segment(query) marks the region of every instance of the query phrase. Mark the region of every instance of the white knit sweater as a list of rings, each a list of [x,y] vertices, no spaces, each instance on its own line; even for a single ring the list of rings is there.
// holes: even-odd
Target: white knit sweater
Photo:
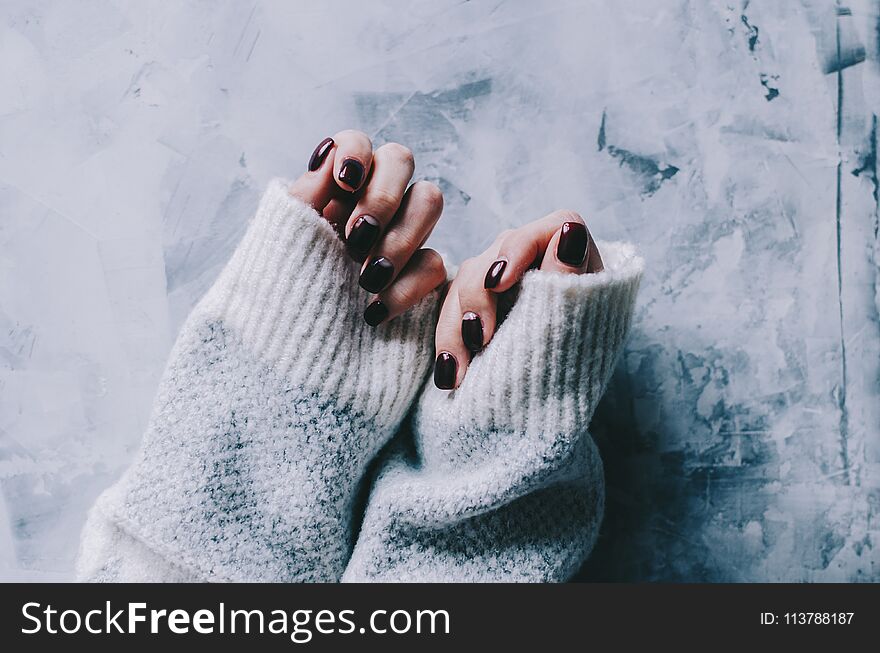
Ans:
[[[600,243],[606,271],[581,276],[533,271],[526,274],[514,305],[487,348],[474,359],[460,388],[449,393],[424,382],[431,366],[438,297],[434,292],[402,317],[372,329],[361,318],[368,296],[357,284],[357,270],[334,231],[314,210],[288,195],[284,181],[272,181],[243,240],[225,270],[185,323],[168,363],[142,447],[126,474],[97,500],[84,529],[76,575],[86,581],[504,581],[556,581],[568,578],[592,549],[603,513],[604,489],[601,459],[587,429],[628,331],[643,264],[628,244]]]

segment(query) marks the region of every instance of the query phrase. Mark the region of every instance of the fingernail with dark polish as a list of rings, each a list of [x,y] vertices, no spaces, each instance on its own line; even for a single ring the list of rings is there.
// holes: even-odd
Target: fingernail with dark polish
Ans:
[[[370,250],[375,243],[378,237],[380,229],[378,221],[370,215],[361,215],[355,222],[346,240],[346,243],[350,254],[356,261],[363,261]]]
[[[483,349],[483,326],[479,315],[471,311],[463,313],[461,328],[461,334],[463,342],[468,350],[475,353]]]
[[[484,289],[493,289],[499,284],[507,264],[506,260],[501,259],[494,262],[487,272],[484,282]]]
[[[359,284],[362,288],[372,293],[378,293],[384,289],[392,279],[394,272],[394,267],[392,263],[384,257],[378,257],[370,262],[360,275]]]
[[[375,327],[384,321],[389,316],[389,308],[380,300],[376,300],[367,306],[364,312],[364,319],[368,325]]]
[[[435,362],[434,375],[434,384],[440,389],[447,390],[454,389],[457,371],[457,362],[454,356],[447,352],[441,352],[438,356]]]
[[[333,139],[328,137],[320,142],[311,155],[308,166],[308,171],[315,171],[319,169],[323,163],[328,153],[334,145]]]
[[[559,241],[557,247],[557,259],[570,266],[579,267],[583,264],[586,256],[589,239],[586,228],[583,224],[576,222],[567,222],[563,224]]]
[[[346,159],[342,165],[338,177],[339,180],[355,190],[359,188],[363,180],[364,174],[364,167],[360,162],[354,159]]]

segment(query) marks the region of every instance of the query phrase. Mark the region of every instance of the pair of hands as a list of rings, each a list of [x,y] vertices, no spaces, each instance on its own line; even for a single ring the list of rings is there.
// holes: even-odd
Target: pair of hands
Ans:
[[[338,231],[353,259],[362,263],[359,284],[373,296],[363,315],[366,322],[374,327],[401,314],[445,282],[447,275],[441,255],[423,246],[442,215],[443,199],[438,186],[422,180],[409,185],[415,168],[413,153],[401,144],[390,143],[373,150],[371,140],[362,132],[346,130],[322,141],[312,153],[307,172],[290,185],[290,194],[313,207]],[[562,209],[519,228],[501,232],[489,248],[481,254],[462,263],[446,294],[436,328],[434,382],[440,389],[453,389],[462,382],[471,357],[489,344],[497,325],[498,296],[510,290],[530,268],[567,274],[593,273],[603,270],[602,258],[580,214]]]

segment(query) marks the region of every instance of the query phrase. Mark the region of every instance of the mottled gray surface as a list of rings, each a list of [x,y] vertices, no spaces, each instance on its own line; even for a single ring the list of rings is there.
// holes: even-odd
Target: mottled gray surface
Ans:
[[[880,323],[878,319],[878,217],[877,114],[880,109],[880,11],[877,0],[846,3],[721,0],[642,2],[432,2],[411,4],[227,2],[5,2],[0,24],[0,578],[69,579],[79,530],[91,500],[120,473],[140,438],[165,358],[182,320],[226,260],[269,177],[297,175],[315,143],[340,128],[358,126],[379,142],[401,140],[416,152],[419,175],[441,184],[448,207],[432,243],[458,261],[481,250],[497,231],[566,206],[582,211],[599,238],[634,240],[649,263],[633,337],[594,425],[607,467],[609,506],[603,537],[582,577],[607,580],[880,580]]]

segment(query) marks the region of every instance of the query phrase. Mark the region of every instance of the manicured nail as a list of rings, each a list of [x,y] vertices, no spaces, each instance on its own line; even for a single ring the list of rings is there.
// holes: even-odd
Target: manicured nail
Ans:
[[[461,334],[463,342],[468,350],[475,353],[483,349],[483,326],[479,315],[471,311],[463,313],[461,328]]]
[[[583,224],[576,222],[567,222],[563,224],[559,241],[557,247],[557,257],[559,261],[573,267],[580,267],[584,262],[586,256],[589,237],[586,228]]]
[[[376,300],[367,306],[364,312],[364,319],[368,325],[375,327],[384,321],[389,316],[389,308],[380,300]]]
[[[323,163],[328,153],[334,145],[333,139],[328,137],[320,142],[311,155],[308,166],[308,171],[315,171],[319,169]]]
[[[393,277],[394,271],[394,267],[392,263],[384,257],[378,257],[370,262],[360,275],[359,284],[362,288],[372,293],[379,293],[386,287]]]
[[[494,262],[487,272],[484,282],[484,289],[493,289],[499,284],[507,264],[506,260],[501,259]]]
[[[346,159],[342,165],[338,177],[340,181],[355,190],[359,188],[363,180],[364,174],[364,167],[360,162],[354,159]]]
[[[352,258],[360,262],[364,260],[377,239],[380,231],[380,227],[378,221],[370,215],[361,215],[355,222],[346,240],[347,247]]]
[[[447,390],[454,389],[457,371],[457,362],[454,356],[447,352],[441,352],[438,356],[435,362],[434,375],[434,384],[440,389]]]

